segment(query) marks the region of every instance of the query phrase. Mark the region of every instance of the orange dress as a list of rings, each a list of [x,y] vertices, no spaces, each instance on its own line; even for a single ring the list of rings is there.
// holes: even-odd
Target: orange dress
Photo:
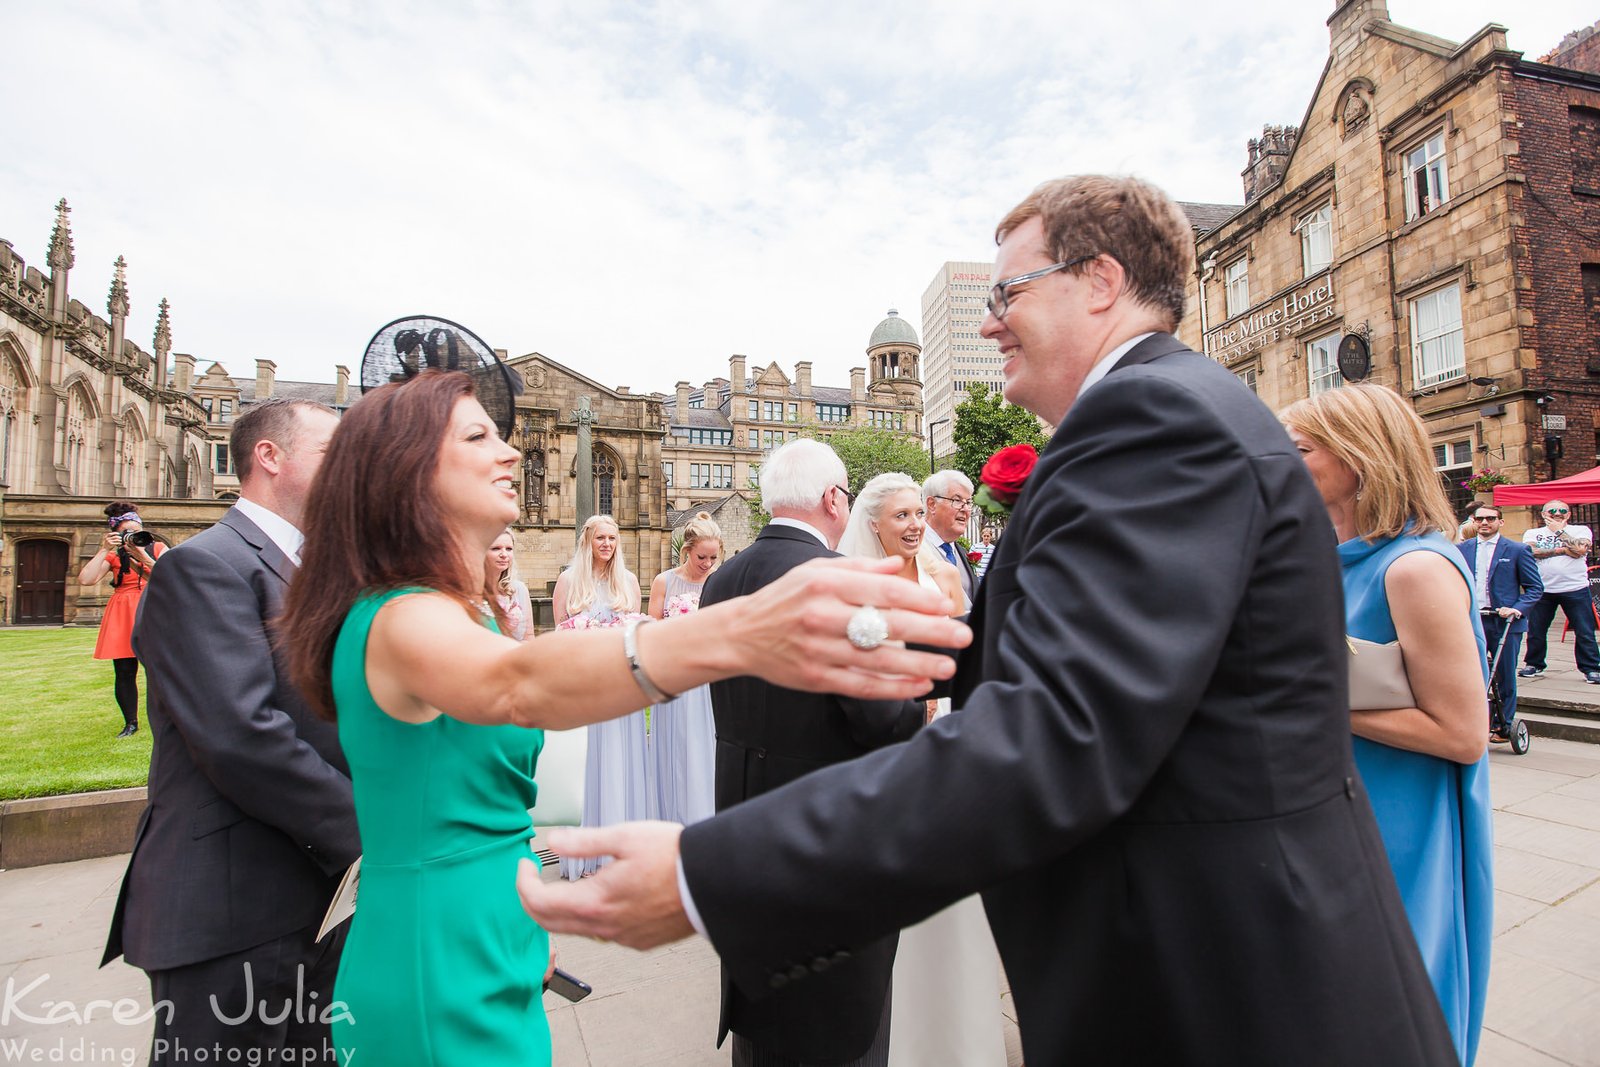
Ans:
[[[135,654],[130,643],[140,597],[147,580],[142,571],[135,567],[127,579],[117,582],[103,613],[93,658],[105,660],[134,658]],[[113,579],[118,575],[121,567],[120,556],[113,554],[108,559]],[[157,541],[151,548],[152,558],[159,559],[165,547]]]

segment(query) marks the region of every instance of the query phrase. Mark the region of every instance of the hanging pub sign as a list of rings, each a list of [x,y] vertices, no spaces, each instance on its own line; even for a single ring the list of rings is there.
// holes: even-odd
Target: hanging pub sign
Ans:
[[[1356,334],[1349,334],[1342,339],[1339,345],[1337,355],[1337,366],[1342,377],[1348,382],[1358,382],[1364,380],[1370,372],[1371,363],[1369,346],[1364,338]]]

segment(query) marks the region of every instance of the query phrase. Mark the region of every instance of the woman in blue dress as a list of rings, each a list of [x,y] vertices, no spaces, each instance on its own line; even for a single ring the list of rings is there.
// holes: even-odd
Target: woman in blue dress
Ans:
[[[622,555],[617,522],[609,515],[596,515],[584,522],[571,564],[559,576],[553,594],[553,613],[558,628],[593,629],[620,626],[629,615],[638,615],[642,599],[638,579],[627,567]],[[588,726],[582,825],[586,827],[659,818],[648,757],[646,713],[642,710],[625,716]],[[562,876],[573,880],[596,871],[601,864],[600,859],[562,859]]]
[[[1455,531],[1455,520],[1434,467],[1424,426],[1411,407],[1385,386],[1360,384],[1327,391],[1289,406],[1281,416],[1316,483],[1339,537],[1349,636],[1381,644],[1398,641],[1415,707],[1352,710],[1355,754],[1410,921],[1463,1064],[1471,1064],[1476,1054],[1488,982],[1492,898],[1491,811],[1488,791],[1486,669],[1482,630],[1473,607],[1471,576],[1445,531]]]
[[[653,707],[650,728],[650,751],[653,777],[658,793],[658,818],[688,825],[714,815],[714,773],[716,738],[709,686],[701,686]],[[698,607],[704,584],[723,550],[721,529],[708,512],[698,512],[684,528],[679,567],[658,574],[651,585],[649,614],[656,619],[671,619],[692,614]]]

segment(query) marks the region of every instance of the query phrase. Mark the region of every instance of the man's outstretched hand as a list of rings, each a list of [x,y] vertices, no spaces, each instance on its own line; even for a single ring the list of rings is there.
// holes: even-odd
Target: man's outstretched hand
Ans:
[[[682,907],[677,882],[678,845],[683,826],[666,822],[637,822],[587,829],[549,829],[541,835],[548,846],[565,857],[584,858],[609,855],[615,858],[596,874],[576,882],[544,883],[536,863],[524,859],[519,866],[517,889],[525,911],[546,930],[612,941],[641,951],[684,938],[695,932]]]

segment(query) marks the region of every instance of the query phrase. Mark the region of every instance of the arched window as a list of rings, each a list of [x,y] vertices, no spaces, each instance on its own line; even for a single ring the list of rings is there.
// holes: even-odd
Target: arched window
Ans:
[[[144,453],[145,435],[137,412],[130,408],[123,413],[121,429],[119,433],[115,463],[115,482],[123,489],[136,494],[144,492],[142,457]]]
[[[63,460],[68,473],[68,483],[74,493],[85,494],[93,491],[90,481],[95,445],[95,422],[93,405],[80,382],[69,389],[66,404]]]
[[[614,487],[618,468],[614,456],[605,448],[595,447],[592,453],[595,509],[597,514],[606,514],[615,516],[614,505]]]

